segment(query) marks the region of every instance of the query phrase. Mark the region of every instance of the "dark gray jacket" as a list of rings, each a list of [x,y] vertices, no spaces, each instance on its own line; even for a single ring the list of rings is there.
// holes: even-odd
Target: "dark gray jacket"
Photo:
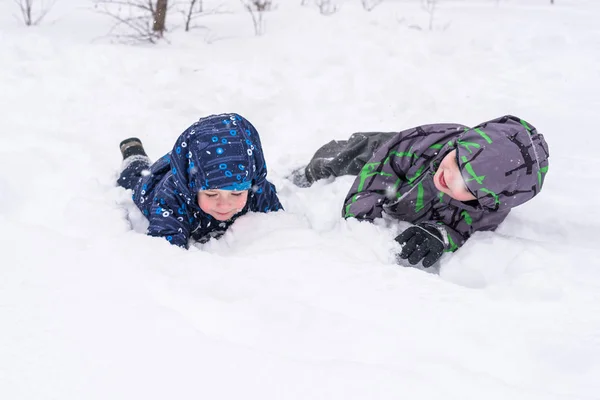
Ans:
[[[548,147],[542,135],[531,125],[517,117],[504,116],[471,128],[458,124],[441,124],[425,125],[399,132],[379,148],[371,159],[362,169],[352,186],[345,200],[343,217],[370,220],[381,217],[385,213],[393,218],[413,223],[420,223],[436,227],[442,234],[446,243],[446,251],[455,251],[476,231],[493,230],[505,219],[511,209],[531,199],[541,190],[548,167]],[[433,182],[433,176],[444,156],[456,148],[459,167],[470,192],[474,194],[478,200],[466,203],[455,200],[436,189]]]

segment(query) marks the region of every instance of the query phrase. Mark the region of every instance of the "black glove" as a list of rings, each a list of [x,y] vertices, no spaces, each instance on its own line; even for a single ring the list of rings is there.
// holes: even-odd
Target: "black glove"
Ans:
[[[417,264],[423,259],[423,267],[427,268],[433,265],[443,254],[445,246],[439,231],[433,227],[417,225],[409,228],[404,231],[394,239],[403,247],[399,256],[402,259],[408,259],[409,263],[413,265]]]

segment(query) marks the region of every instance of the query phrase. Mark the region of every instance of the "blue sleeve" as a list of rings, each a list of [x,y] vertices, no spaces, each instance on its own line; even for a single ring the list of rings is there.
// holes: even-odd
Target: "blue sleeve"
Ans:
[[[258,212],[272,212],[284,209],[278,198],[276,188],[273,184],[266,180],[258,186],[253,195],[253,201],[251,211]]]
[[[156,192],[148,217],[149,225],[147,232],[148,236],[163,237],[171,243],[180,247],[187,248],[190,234],[191,219],[188,213],[188,208],[182,198],[178,196],[176,190],[168,179],[162,188]]]

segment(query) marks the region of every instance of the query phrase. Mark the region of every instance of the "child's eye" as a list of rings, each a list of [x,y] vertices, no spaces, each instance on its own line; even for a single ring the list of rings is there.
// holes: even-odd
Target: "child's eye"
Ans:
[[[207,197],[212,198],[217,196],[217,194],[213,193],[203,193],[203,195],[205,195]]]
[[[238,197],[242,195],[243,192],[232,192],[231,195],[234,196]]]

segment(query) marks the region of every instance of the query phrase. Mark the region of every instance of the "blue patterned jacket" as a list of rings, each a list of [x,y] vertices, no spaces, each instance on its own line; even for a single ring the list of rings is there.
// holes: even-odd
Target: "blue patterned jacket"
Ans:
[[[148,235],[164,237],[173,244],[187,248],[189,238],[205,243],[208,239],[221,237],[236,218],[248,212],[268,212],[283,209],[277,196],[275,186],[266,180],[267,170],[258,133],[249,121],[237,114],[222,114],[205,117],[193,124],[180,135],[171,151],[150,166],[150,173],[142,177],[133,189],[133,201],[149,220]],[[229,220],[222,222],[203,212],[198,206],[197,191],[207,189],[243,190],[249,189],[248,201],[242,211]]]

